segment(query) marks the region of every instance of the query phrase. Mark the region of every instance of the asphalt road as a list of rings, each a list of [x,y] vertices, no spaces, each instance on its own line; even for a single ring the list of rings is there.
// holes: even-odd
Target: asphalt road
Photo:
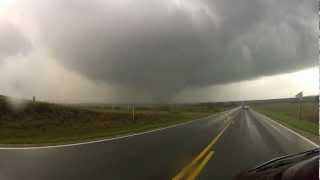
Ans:
[[[205,149],[212,152],[199,172],[198,179],[230,179],[241,171],[273,158],[280,156],[316,148],[311,143],[291,132],[260,114],[249,110],[238,109],[231,112],[223,113],[201,120],[170,128],[143,134],[94,143],[78,145],[46,148],[34,148],[20,149],[0,148],[0,180],[60,180],[117,179],[121,180],[130,179],[162,179],[170,179],[180,173]]]

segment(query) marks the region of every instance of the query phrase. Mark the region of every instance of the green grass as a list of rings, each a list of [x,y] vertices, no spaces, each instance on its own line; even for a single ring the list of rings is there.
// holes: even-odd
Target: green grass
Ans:
[[[74,142],[92,139],[96,139],[131,133],[136,132],[140,132],[151,129],[156,128],[163,127],[192,120],[210,115],[206,113],[179,113],[174,115],[170,114],[162,115],[153,120],[149,122],[145,121],[129,122],[119,123],[115,125],[109,127],[105,127],[99,124],[102,120],[92,120],[86,123],[81,123],[77,124],[71,123],[56,127],[48,125],[44,127],[40,127],[36,125],[38,123],[27,125],[23,128],[1,128],[0,139],[0,144],[39,144],[46,143],[44,144],[59,143]]]
[[[252,107],[259,112],[260,112],[277,121],[289,127],[290,128],[296,129],[318,136],[319,130],[318,132],[319,127],[318,122],[318,107],[316,102],[303,102],[302,107],[302,118],[300,121],[299,116],[299,106],[297,103],[291,102],[278,102],[276,103],[270,103],[254,105]]]
[[[112,137],[125,134],[139,132],[189,121],[210,115],[225,110],[230,107],[219,107],[199,105],[191,105],[171,108],[173,107],[160,107],[136,108],[135,119],[133,121],[131,112],[129,108],[115,109],[96,107],[80,107],[82,108],[43,103],[39,103],[33,104],[29,102],[25,102],[24,110],[15,111],[10,108],[6,102],[0,99],[0,144],[61,144]]]

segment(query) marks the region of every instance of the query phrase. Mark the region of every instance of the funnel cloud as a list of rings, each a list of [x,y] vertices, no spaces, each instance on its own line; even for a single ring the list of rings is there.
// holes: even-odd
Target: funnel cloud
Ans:
[[[49,0],[43,1],[27,0],[25,11],[29,13],[42,46],[50,50],[50,56],[66,69],[78,73],[96,83],[106,83],[112,86],[138,91],[157,100],[170,99],[185,89],[211,86],[248,80],[260,77],[292,72],[317,65],[317,41],[316,20],[317,8],[315,1],[299,0],[259,0],[255,1],[247,0],[160,0],[146,0],[134,1],[130,0],[112,1],[94,0],[90,1],[80,0]],[[16,47],[17,51],[24,49],[20,41],[9,45]],[[0,29],[0,40],[3,33]],[[3,48],[0,44],[0,53]]]

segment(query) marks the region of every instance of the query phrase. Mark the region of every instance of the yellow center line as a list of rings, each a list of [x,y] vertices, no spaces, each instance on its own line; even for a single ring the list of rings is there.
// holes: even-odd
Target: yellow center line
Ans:
[[[198,176],[209,160],[210,160],[214,153],[213,151],[210,151],[206,156],[204,159],[195,169],[187,178],[187,180],[193,180]]]
[[[200,154],[193,159],[193,161],[180,171],[176,176],[171,179],[174,180],[180,180],[188,174],[188,172],[192,171],[193,167],[198,163],[199,163],[199,161],[205,157],[206,153],[207,155],[209,151],[212,147],[219,139],[225,131],[230,125],[231,123],[231,119],[227,124],[219,133],[206,147]]]

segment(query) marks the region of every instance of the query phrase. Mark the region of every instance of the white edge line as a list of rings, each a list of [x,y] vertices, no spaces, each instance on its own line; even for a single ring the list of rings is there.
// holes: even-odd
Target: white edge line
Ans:
[[[314,142],[305,137],[297,132],[283,125],[267,116],[263,114],[258,112],[251,109],[254,112],[263,116],[267,119],[272,121],[276,124],[283,128],[299,137],[304,140],[316,147],[319,147],[319,145],[318,145]]]
[[[205,120],[212,117],[221,115],[228,112],[233,110],[237,108],[225,111],[210,115],[206,117],[200,118],[177,124],[172,125],[165,127],[154,129],[142,132],[129,134],[121,136],[121,135],[117,137],[109,138],[98,140],[84,142],[67,144],[55,145],[44,146],[40,146],[20,147],[0,147],[0,150],[26,150],[39,149],[58,148],[68,147],[75,146],[91,144],[95,143],[106,142],[116,140],[129,138],[135,136],[152,133],[160,131],[167,129],[174,128],[180,126],[186,125],[192,123],[197,122],[200,120]]]

